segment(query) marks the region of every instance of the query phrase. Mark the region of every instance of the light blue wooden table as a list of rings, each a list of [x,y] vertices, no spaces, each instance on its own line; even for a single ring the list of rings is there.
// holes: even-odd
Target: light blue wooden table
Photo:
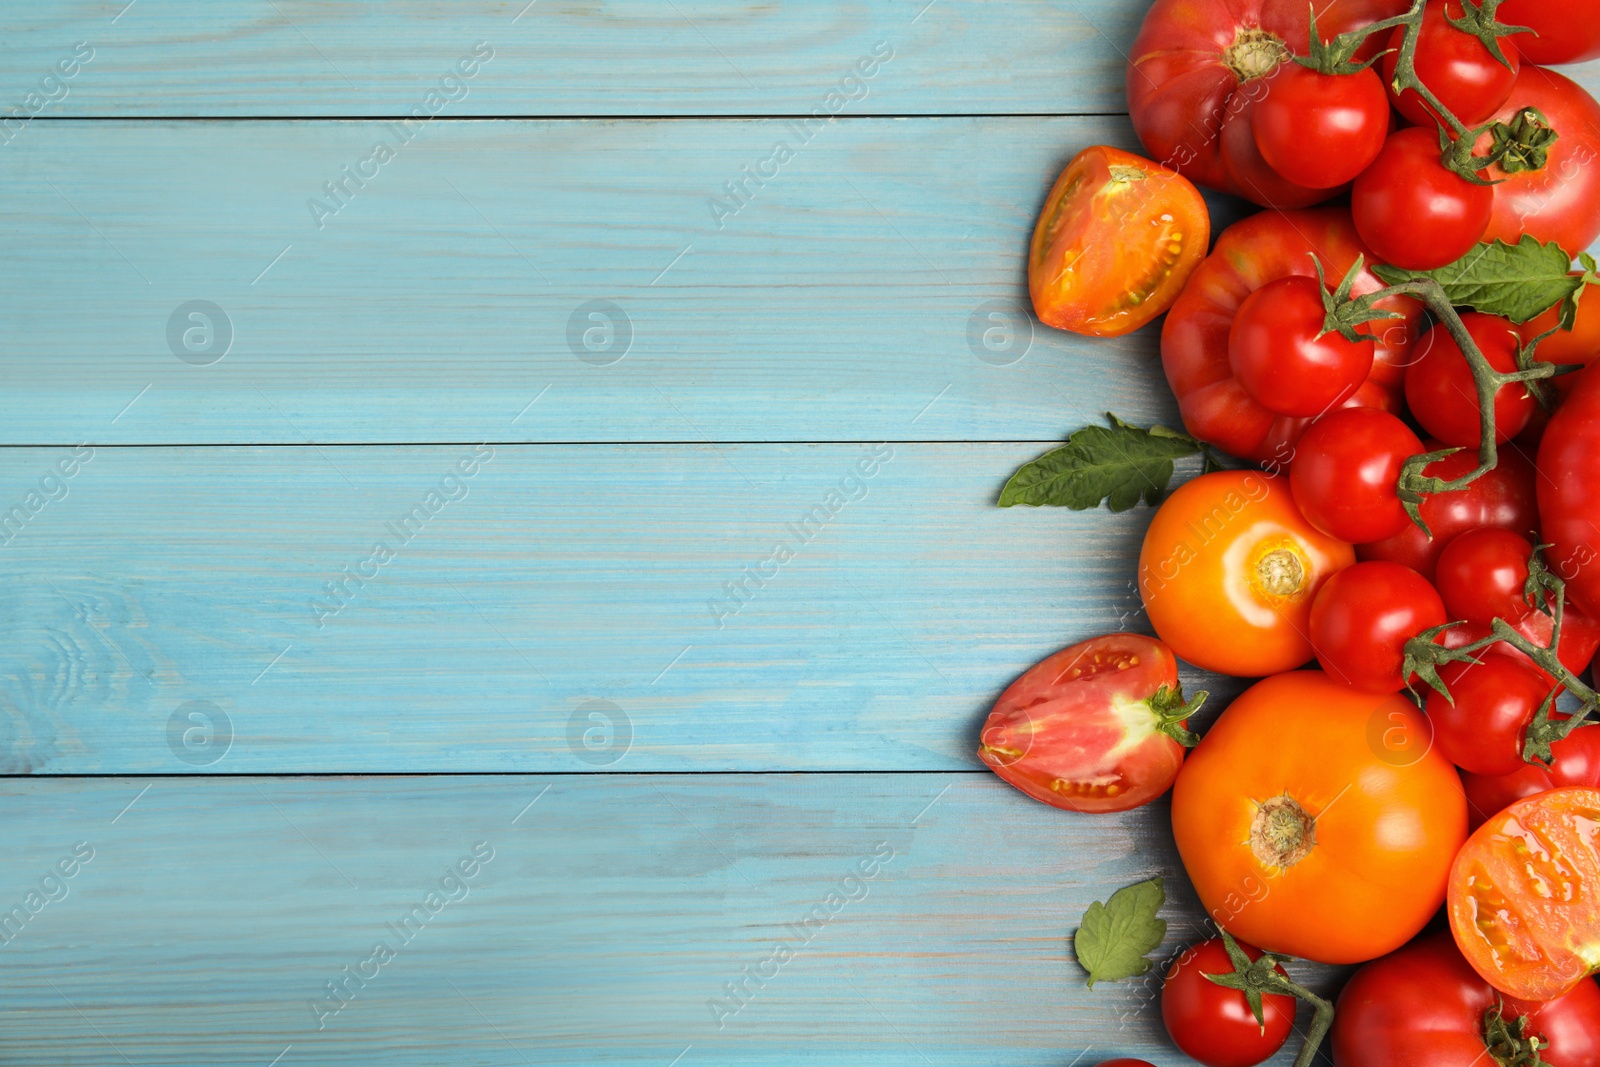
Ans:
[[[986,705],[1017,672],[1064,643],[1142,621],[1128,578],[1145,516],[995,510],[996,490],[1013,467],[1108,408],[1134,420],[1173,419],[1150,333],[1094,344],[1035,325],[1024,312],[1023,249],[1042,195],[1066,159],[1089,142],[1134,146],[1121,92],[1122,58],[1144,3],[907,0],[330,3],[317,0],[61,0],[8,12],[0,41],[0,156],[5,388],[0,394],[0,608],[7,627],[0,688],[0,1065],[1089,1064],[1121,1052],[1172,1066],[1147,983],[1085,988],[1066,939],[1089,902],[1149,874],[1169,875],[1170,952],[1199,929],[1159,805],[1118,818],[1076,818],[1027,801],[979,769],[971,750]]]

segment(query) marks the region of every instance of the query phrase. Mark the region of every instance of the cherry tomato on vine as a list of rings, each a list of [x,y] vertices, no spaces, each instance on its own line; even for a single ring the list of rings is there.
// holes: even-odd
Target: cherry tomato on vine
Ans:
[[[1207,1067],[1253,1067],[1274,1055],[1283,1046],[1292,1030],[1297,998],[1270,992],[1262,995],[1263,1023],[1258,1024],[1243,992],[1220,986],[1204,977],[1208,974],[1230,974],[1235,968],[1220,937],[1188,947],[1167,971],[1162,991],[1162,1017],[1169,1035],[1183,1053]],[[1240,948],[1254,961],[1262,955],[1260,950],[1240,942]],[[1281,967],[1275,970],[1287,978]]]
[[[1421,440],[1395,415],[1369,408],[1350,408],[1331,413],[1314,423],[1300,439],[1289,474],[1295,502],[1309,523],[1329,536],[1353,543],[1378,541],[1399,533],[1410,521],[1397,494],[1397,483],[1404,461],[1422,452]]]
[[[1487,176],[1501,183],[1494,187],[1492,216],[1482,239],[1515,243],[1526,233],[1543,242],[1554,241],[1571,255],[1584,250],[1600,236],[1600,104],[1582,86],[1556,72],[1527,65],[1519,77],[1508,106],[1494,117],[1501,122],[1514,122],[1523,109],[1536,109],[1558,136],[1540,152],[1533,153],[1525,166],[1510,161],[1489,168]],[[1492,142],[1486,134],[1476,148],[1482,155]]]
[[[1600,371],[1594,365],[1579,373],[1577,383],[1546,429],[1538,454],[1538,498],[1544,538],[1553,545],[1547,560],[1554,574],[1566,582],[1568,596],[1590,614],[1600,614]]]
[[[1295,62],[1284,62],[1269,79],[1266,91],[1256,103],[1252,117],[1253,136],[1263,158],[1276,172],[1293,183],[1312,188],[1343,185],[1354,180],[1379,155],[1390,130],[1389,99],[1383,82],[1372,67],[1341,75],[1327,75]]]
[[[1255,677],[1297,667],[1313,657],[1306,629],[1314,596],[1327,577],[1354,562],[1352,547],[1317,531],[1302,518],[1283,479],[1255,471],[1223,471],[1203,475],[1181,486],[1160,506],[1147,531],[1139,558],[1138,583],[1144,606],[1155,631],[1177,656],[1202,668],[1236,676]]]
[[[1550,691],[1550,684],[1535,668],[1508,656],[1488,652],[1475,662],[1445,664],[1438,672],[1453,700],[1429,689],[1425,709],[1434,730],[1435,745],[1444,756],[1464,771],[1491,776],[1512,774],[1525,765],[1523,757],[1524,731]]]
[[[1561,639],[1557,655],[1562,665],[1573,674],[1580,674],[1588,667],[1600,645],[1600,622],[1586,615],[1569,601],[1564,612]],[[1553,618],[1542,611],[1530,610],[1514,621],[1508,620],[1513,630],[1536,646],[1548,647],[1553,636]],[[1451,628],[1440,636],[1439,643],[1448,648],[1459,648],[1490,636],[1490,626],[1469,623]],[[1539,668],[1522,652],[1502,642],[1489,646],[1490,651],[1508,656],[1532,666],[1549,682],[1554,683],[1555,679]]]
[[[1600,58],[1600,6],[1589,0],[1505,0],[1498,11],[1498,20],[1508,25],[1529,27],[1535,33],[1516,35],[1520,54],[1531,64],[1558,65]]]
[[[1461,0],[1429,0],[1425,8],[1414,59],[1417,77],[1464,126],[1475,127],[1485,122],[1507,103],[1520,70],[1519,37],[1502,37],[1497,40],[1507,63],[1499,62],[1478,37],[1454,27],[1445,17],[1462,18]],[[1414,89],[1393,97],[1396,108],[1409,122],[1432,131],[1440,121],[1433,110]],[[1406,27],[1397,27],[1388,41],[1389,50],[1383,60],[1383,85],[1392,86]]]
[[[1477,775],[1465,771],[1461,775],[1473,828],[1515,801],[1557,788],[1568,786],[1600,787],[1600,729],[1587,727],[1578,729],[1565,738],[1551,743],[1552,761],[1550,768],[1526,763],[1510,774],[1495,776]]]
[[[1487,527],[1465,532],[1452,539],[1439,557],[1436,584],[1449,618],[1487,626],[1497,617],[1514,622],[1531,610],[1524,594],[1533,546],[1526,538],[1505,529]]]
[[[1494,207],[1494,187],[1473,184],[1443,166],[1437,133],[1421,128],[1407,128],[1392,132],[1376,160],[1353,183],[1351,207],[1357,231],[1381,261],[1401,268],[1429,270],[1454,262],[1472,250],[1488,229]]]
[[[1422,632],[1447,622],[1443,601],[1427,580],[1408,568],[1389,562],[1366,562],[1353,565],[1331,576],[1318,593],[1309,618],[1309,634],[1319,662],[1330,677],[1362,691],[1377,693],[1396,692],[1405,686],[1402,668],[1405,643]]]
[[[1045,324],[1091,336],[1116,337],[1145,325],[1170,307],[1195,267],[1205,257],[1209,242],[1209,213],[1197,189],[1177,172],[1115,148],[1095,145],[1080,152],[1063,171],[1048,196],[1033,234],[1029,262],[1029,286],[1035,311]]]
[[[1314,278],[1291,276],[1272,281],[1249,295],[1241,304],[1229,332],[1229,358],[1236,377],[1253,400],[1276,414],[1306,417],[1319,415],[1350,397],[1367,378],[1373,365],[1374,345],[1371,339],[1353,343],[1337,332],[1323,332],[1326,315],[1321,287]]]
[[[1405,390],[1410,412],[1431,435],[1449,445],[1476,449],[1481,439],[1480,407],[1470,365],[1455,339],[1441,323],[1424,334],[1417,348],[1421,355],[1406,371]],[[1516,372],[1519,335],[1509,320],[1476,312],[1462,314],[1462,322],[1492,368],[1501,373]],[[1502,444],[1518,434],[1529,422],[1538,404],[1521,383],[1502,385],[1494,396],[1495,441]]]
[[[1574,365],[1585,367],[1600,357],[1600,300],[1586,293],[1579,301],[1574,323],[1570,330],[1558,330],[1538,343],[1535,355],[1538,360],[1561,365]],[[1556,307],[1517,327],[1521,340],[1525,344],[1559,326],[1560,307]],[[1556,376],[1548,381],[1563,398],[1570,393],[1579,376],[1577,371]]]

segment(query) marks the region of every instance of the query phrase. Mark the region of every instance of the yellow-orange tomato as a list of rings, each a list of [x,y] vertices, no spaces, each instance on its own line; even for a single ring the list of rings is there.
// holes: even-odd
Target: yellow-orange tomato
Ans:
[[[1467,835],[1466,801],[1455,769],[1433,748],[1426,720],[1411,701],[1398,694],[1368,695],[1334,681],[1320,671],[1294,671],[1268,678],[1247,690],[1224,712],[1184,764],[1174,788],[1171,823],[1183,863],[1209,916],[1239,939],[1272,951],[1327,963],[1356,963],[1393,951],[1418,933],[1443,903],[1453,858]]]
[[[1118,337],[1145,325],[1172,306],[1189,275],[1207,254],[1210,229],[1206,205],[1194,185],[1170,168],[1116,148],[1093,145],[1072,159],[1049,193],[1034,232],[1029,259],[1029,286],[1036,314],[1047,325],[1093,336]]]
[[[1225,471],[1202,475],[1179,488],[1161,505],[1146,534],[1138,567],[1139,591],[1156,634],[1182,659],[1206,669],[1237,676],[1258,677],[1293,669],[1313,658],[1308,622],[1315,593],[1329,576],[1355,562],[1353,547],[1316,531],[1298,512],[1286,479],[1256,471]]]

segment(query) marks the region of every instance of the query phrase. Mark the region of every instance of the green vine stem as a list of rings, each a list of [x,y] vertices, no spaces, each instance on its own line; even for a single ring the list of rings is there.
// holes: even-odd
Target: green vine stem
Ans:
[[[1203,974],[1205,978],[1217,985],[1242,992],[1258,1024],[1264,1028],[1263,994],[1287,995],[1306,1002],[1314,1008],[1313,1021],[1292,1067],[1310,1067],[1334,1019],[1334,1005],[1287,978],[1277,970],[1278,965],[1292,961],[1287,957],[1265,952],[1253,962],[1227,930],[1220,930],[1225,949],[1235,970],[1225,974]]]

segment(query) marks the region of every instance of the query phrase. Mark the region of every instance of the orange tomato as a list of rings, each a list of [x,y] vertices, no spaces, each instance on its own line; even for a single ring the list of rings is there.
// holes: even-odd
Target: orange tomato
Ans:
[[[1452,861],[1467,832],[1466,802],[1455,769],[1432,746],[1426,721],[1412,702],[1399,694],[1365,694],[1336,682],[1319,671],[1295,671],[1262,680],[1232,702],[1183,765],[1172,796],[1172,825],[1182,861],[1209,916],[1235,936],[1267,950],[1337,965],[1364,961],[1397,949],[1422,929],[1444,901]]]
[[[1314,596],[1327,577],[1355,562],[1353,547],[1318,532],[1299,514],[1286,479],[1256,471],[1226,471],[1206,474],[1183,485],[1161,505],[1145,536],[1138,567],[1139,590],[1147,613],[1158,635],[1178,657],[1205,669],[1238,676],[1257,677],[1293,669],[1313,658],[1308,621]]]
[[[1029,260],[1029,286],[1036,314],[1047,325],[1093,336],[1114,337],[1133,332],[1167,310],[1177,298],[1189,275],[1206,255],[1210,233],[1209,215],[1201,195],[1192,183],[1168,167],[1108,146],[1093,146],[1082,151],[1070,162],[1049,193],[1033,235]]]
[[[1449,879],[1449,922],[1461,952],[1483,978],[1501,992],[1522,1000],[1543,1001],[1562,996],[1600,966],[1600,789],[1567,786],[1520,800],[1487,820],[1458,853]]]
[[[1536,359],[1557,364],[1586,366],[1600,356],[1600,301],[1585,293],[1579,304],[1573,327],[1570,331],[1558,331],[1539,343],[1536,352]],[[1524,344],[1542,334],[1558,327],[1560,309],[1558,305],[1517,328]],[[1578,373],[1567,373],[1552,379],[1564,397],[1576,383]]]

